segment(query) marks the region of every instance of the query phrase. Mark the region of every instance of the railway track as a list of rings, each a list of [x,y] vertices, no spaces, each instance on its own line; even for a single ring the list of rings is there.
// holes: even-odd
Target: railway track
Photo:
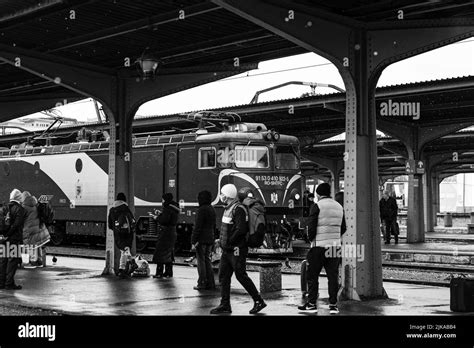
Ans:
[[[463,274],[467,276],[474,276],[474,265],[470,266],[452,265],[429,263],[399,262],[392,261],[383,261],[383,281],[412,284],[448,287],[452,276]],[[77,257],[100,259],[105,259],[105,254],[102,246],[95,247],[75,245],[73,246],[63,246],[59,247],[51,246],[47,246],[47,254],[56,256]],[[282,272],[289,274],[300,274],[300,265],[304,258],[303,256],[289,257],[280,257],[273,255],[264,255],[257,257],[249,257],[249,259],[273,260],[282,262]],[[180,265],[195,266],[195,261],[188,262],[193,254],[187,253],[186,255],[176,256],[175,264]],[[152,257],[152,252],[139,253],[147,260],[150,261]],[[324,271],[321,275],[325,276]]]

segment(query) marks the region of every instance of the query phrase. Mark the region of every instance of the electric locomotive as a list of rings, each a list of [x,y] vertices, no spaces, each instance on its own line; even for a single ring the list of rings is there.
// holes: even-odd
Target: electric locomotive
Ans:
[[[132,163],[134,174],[135,214],[138,218],[137,231],[137,249],[141,250],[156,241],[157,227],[148,213],[161,207],[161,195],[170,191],[178,202],[181,210],[177,228],[178,236],[177,250],[190,250],[190,237],[198,205],[197,195],[200,190],[209,190],[215,198],[213,202],[218,218],[216,227],[220,225],[224,207],[219,198],[220,187],[231,182],[238,188],[249,187],[256,198],[264,202],[266,208],[267,230],[264,247],[250,251],[260,253],[292,253],[291,241],[303,211],[302,197],[304,180],[300,170],[299,142],[295,136],[283,135],[268,129],[262,124],[229,121],[228,117],[223,123],[224,129],[218,132],[209,132],[202,126],[195,132],[170,135],[135,137],[133,141]],[[14,188],[29,192],[42,200],[48,200],[55,209],[55,221],[51,232],[53,244],[59,245],[67,239],[85,238],[91,243],[104,241],[106,233],[109,141],[83,141],[77,143],[9,149],[0,151],[0,200],[8,200],[9,192]],[[201,114],[199,122],[209,121]]]

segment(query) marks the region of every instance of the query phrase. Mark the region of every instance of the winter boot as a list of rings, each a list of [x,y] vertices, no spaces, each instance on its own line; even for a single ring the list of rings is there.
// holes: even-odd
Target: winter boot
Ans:
[[[165,263],[165,273],[164,271],[163,276],[169,278],[173,277],[173,263],[171,262],[167,263]]]
[[[155,276],[152,277],[154,278],[163,278],[163,264],[161,263],[157,263],[156,272]]]

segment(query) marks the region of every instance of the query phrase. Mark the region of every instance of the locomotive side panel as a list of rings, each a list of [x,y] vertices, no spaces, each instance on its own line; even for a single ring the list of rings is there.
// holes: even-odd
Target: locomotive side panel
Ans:
[[[163,175],[163,193],[172,193],[176,200],[178,199],[177,194],[177,189],[178,183],[177,179],[178,171],[178,149],[176,145],[170,145],[165,147],[164,152]]]
[[[155,148],[142,148],[133,150],[133,162],[134,184],[135,197],[146,202],[161,202],[161,197],[163,193],[163,150]]]
[[[201,146],[199,147],[186,145],[188,146],[181,146],[179,150],[178,195],[185,216],[181,216],[182,220],[188,223],[193,223],[198,204],[197,196],[200,191],[207,190],[211,193],[212,197],[217,197],[217,182],[219,174],[219,170],[216,166],[216,151],[215,147],[209,146]]]

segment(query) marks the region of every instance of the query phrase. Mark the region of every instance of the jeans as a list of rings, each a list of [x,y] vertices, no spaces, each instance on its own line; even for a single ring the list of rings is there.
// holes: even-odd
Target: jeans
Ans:
[[[252,280],[248,277],[246,270],[246,258],[248,250],[244,249],[240,249],[237,257],[233,251],[223,251],[220,261],[219,276],[221,284],[221,304],[223,305],[230,306],[230,295],[231,277],[235,271],[236,278],[250,295],[254,301],[259,301],[262,299]]]
[[[384,234],[385,241],[390,242],[391,236],[392,235],[396,236],[395,237],[395,240],[398,241],[398,235],[396,232],[395,223],[396,225],[396,220],[384,219],[381,221],[383,222],[385,235]]]
[[[309,286],[308,301],[312,303],[316,303],[319,290],[319,276],[323,266],[324,267],[327,275],[328,281],[329,304],[337,304],[337,294],[339,286],[338,281],[339,264],[341,260],[337,255],[338,248],[334,247],[327,248],[321,247],[312,247],[307,254],[308,266],[308,284]],[[330,253],[327,251],[333,251]]]
[[[200,242],[196,248],[197,265],[198,275],[198,286],[210,288],[214,288],[215,284],[214,275],[211,262],[211,255],[213,244],[202,244]]]
[[[21,258],[0,258],[0,286],[13,286],[15,285],[14,278],[16,272],[19,264],[21,263]]]
[[[125,270],[126,268],[127,262],[131,260],[132,258],[130,250],[128,247],[125,247],[124,250],[120,250],[120,254],[119,269],[121,270]]]

